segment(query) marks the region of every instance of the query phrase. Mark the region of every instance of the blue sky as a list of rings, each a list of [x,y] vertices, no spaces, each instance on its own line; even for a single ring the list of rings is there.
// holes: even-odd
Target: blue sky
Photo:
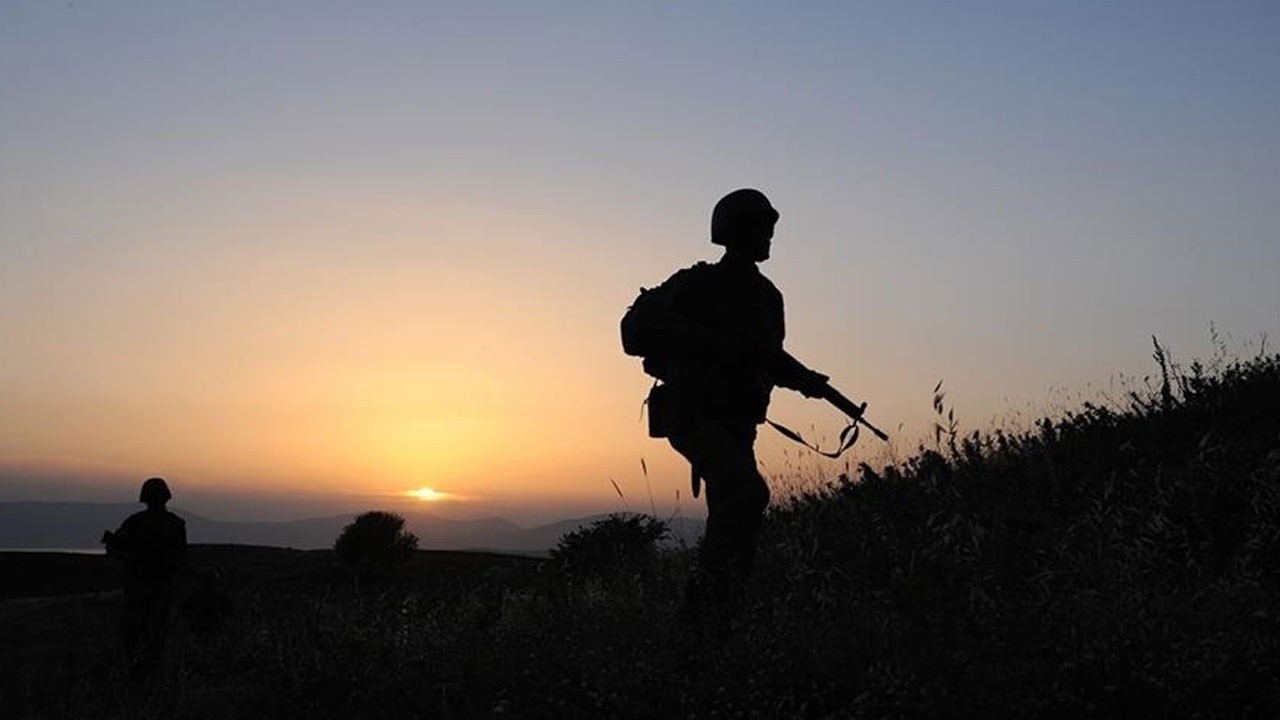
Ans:
[[[1152,334],[1184,358],[1211,354],[1210,323],[1246,353],[1279,326],[1280,217],[1280,8],[1268,2],[993,3],[10,3],[0,8],[0,381],[0,459],[14,479],[35,466],[111,495],[127,477],[166,473],[199,495],[339,498],[427,485],[464,497],[449,512],[554,515],[617,504],[609,477],[642,496],[641,456],[657,498],[671,504],[686,477],[670,450],[644,437],[635,415],[648,381],[618,347],[616,321],[637,289],[716,251],[706,241],[708,211],[720,195],[742,185],[762,188],[782,212],[774,258],[763,267],[787,296],[789,348],[870,404],[877,422],[896,431],[901,455],[928,433],[932,387],[942,378],[966,430],[1053,410],[1149,370]],[[773,415],[786,423],[834,434],[839,417],[814,403],[778,394]],[[779,441],[762,439],[761,456],[777,477],[794,465]],[[839,469],[800,459],[810,477]],[[13,479],[0,482],[13,497],[33,492]]]

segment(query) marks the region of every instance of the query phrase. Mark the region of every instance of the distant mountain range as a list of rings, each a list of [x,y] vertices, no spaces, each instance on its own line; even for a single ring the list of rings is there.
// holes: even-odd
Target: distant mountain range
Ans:
[[[143,508],[137,504],[119,504],[23,501],[19,502],[0,502],[0,548],[98,548],[103,530],[116,529],[127,516]],[[485,550],[543,554],[554,547],[563,535],[606,516],[600,515],[573,519],[527,528],[498,517],[464,521],[452,520],[427,514],[405,514],[407,528],[419,538],[419,547],[424,549]],[[187,521],[188,540],[192,543],[260,545],[312,549],[331,547],[342,529],[353,520],[354,514],[330,516],[289,521],[265,521],[237,522],[216,520],[177,508],[171,508]],[[701,519],[675,518],[668,523],[678,538],[691,545],[701,536],[704,523]]]

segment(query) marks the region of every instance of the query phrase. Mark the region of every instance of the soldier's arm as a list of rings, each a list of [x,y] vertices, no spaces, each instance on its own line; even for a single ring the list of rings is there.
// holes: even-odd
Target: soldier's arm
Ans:
[[[766,309],[764,317],[766,331],[765,336],[769,339],[764,361],[766,369],[775,385],[800,392],[808,398],[823,397],[829,376],[810,369],[787,352],[783,346],[786,333],[783,295],[766,279],[765,284]]]
[[[166,519],[169,526],[164,535],[164,546],[159,548],[161,561],[164,566],[164,570],[169,573],[177,573],[183,570],[186,565],[187,557],[187,538],[185,521],[175,513],[169,512]]]
[[[810,369],[783,349],[779,348],[770,355],[766,364],[771,378],[777,386],[798,391],[810,398],[825,397],[829,387],[829,376]]]
[[[800,392],[810,398],[824,397],[827,387],[828,376],[810,369],[783,349],[780,344],[776,347],[753,346],[703,325],[685,318],[677,312],[670,312],[663,320],[662,328],[675,345],[684,350],[723,364],[760,363],[765,367],[772,381],[778,386]]]
[[[727,364],[758,362],[764,366],[775,385],[800,392],[810,398],[825,397],[829,387],[829,376],[810,369],[783,349],[754,347],[704,326],[674,318],[666,327],[675,342],[703,357],[708,357]]]
[[[134,540],[135,530],[133,516],[129,516],[114,533],[108,531],[104,533],[103,541],[106,546],[107,555],[121,561],[129,561],[134,555]]]

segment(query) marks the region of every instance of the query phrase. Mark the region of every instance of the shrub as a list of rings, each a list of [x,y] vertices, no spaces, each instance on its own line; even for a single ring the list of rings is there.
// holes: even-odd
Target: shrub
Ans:
[[[404,530],[405,519],[400,515],[383,511],[370,511],[357,516],[353,522],[345,527],[335,542],[334,551],[340,561],[358,570],[361,574],[366,576],[387,574],[396,566],[406,561],[419,544],[416,536]]]
[[[565,534],[550,555],[557,566],[574,575],[607,575],[623,568],[641,568],[655,555],[658,542],[670,533],[666,523],[651,516],[614,513],[593,523],[587,527]]]

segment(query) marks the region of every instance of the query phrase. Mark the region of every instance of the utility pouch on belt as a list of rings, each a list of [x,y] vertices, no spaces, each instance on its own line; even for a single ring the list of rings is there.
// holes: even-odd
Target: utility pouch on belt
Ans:
[[[671,407],[669,392],[668,388],[664,385],[655,384],[651,389],[647,399],[648,433],[651,438],[664,438],[668,437]]]

